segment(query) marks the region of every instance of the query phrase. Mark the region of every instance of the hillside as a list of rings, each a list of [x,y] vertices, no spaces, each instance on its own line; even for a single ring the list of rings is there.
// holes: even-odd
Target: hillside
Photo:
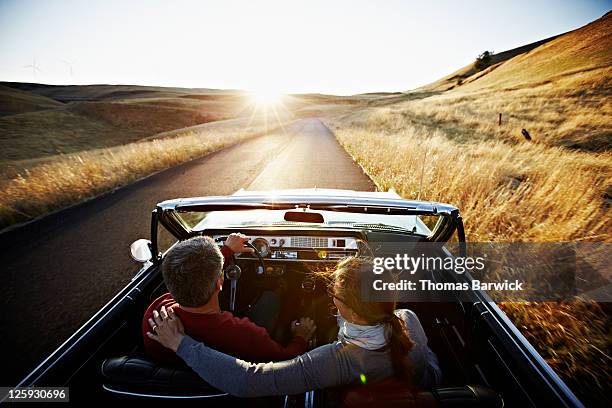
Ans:
[[[154,87],[98,85],[84,86],[58,86],[24,83],[3,83],[0,87],[0,143],[3,147],[0,151],[0,172],[6,172],[8,166],[17,167],[42,158],[129,143],[159,133],[243,115],[244,95],[231,91]]]
[[[465,86],[470,89],[484,89],[517,88],[531,86],[538,86],[553,83],[566,87],[572,87],[574,83],[581,88],[590,88],[594,85],[600,85],[610,89],[610,69],[612,65],[612,13],[608,13],[601,18],[579,29],[564,35],[536,48],[530,52],[513,58],[475,81]]]
[[[583,27],[567,33],[493,56],[493,65],[477,73],[470,65],[440,80],[390,100],[380,98],[379,109],[370,109],[367,115],[362,112],[354,115],[356,120],[374,120],[382,126],[398,128],[416,125],[442,133],[450,139],[463,143],[487,140],[501,140],[512,143],[534,143],[588,151],[607,151],[611,149],[612,129],[612,102],[612,12]]]
[[[55,100],[36,94],[0,85],[0,117],[10,115],[56,108],[61,108],[63,104]]]
[[[504,89],[543,85],[578,75],[582,81],[586,79],[599,83],[599,77],[609,76],[609,70],[612,65],[612,11],[597,20],[576,30],[497,54],[493,54],[491,67],[477,73],[471,64],[440,80],[417,89],[416,91],[443,91],[451,89],[467,91]],[[462,79],[462,85],[457,84],[458,79]],[[605,86],[609,85],[606,77]]]
[[[441,92],[453,89],[461,83],[469,82],[472,76],[476,77],[477,72],[473,62],[456,71],[434,82],[418,88],[417,90],[423,92]],[[493,54],[491,58],[491,64],[493,67],[497,67],[512,58],[527,53],[537,47],[538,47],[560,36],[555,36],[503,52]]]
[[[136,98],[154,98],[174,97],[197,94],[209,94],[224,93],[229,91],[200,88],[185,88],[150,86],[124,85],[108,85],[104,84],[96,85],[53,85],[32,83],[0,82],[1,85],[17,89],[60,101],[64,102],[85,101],[97,101]]]

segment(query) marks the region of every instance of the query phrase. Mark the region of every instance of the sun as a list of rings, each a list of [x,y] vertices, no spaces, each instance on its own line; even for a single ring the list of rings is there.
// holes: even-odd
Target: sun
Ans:
[[[256,120],[264,119],[266,126],[274,124],[283,127],[282,122],[292,115],[285,103],[291,98],[275,87],[267,86],[262,86],[255,88],[251,88],[246,95],[247,99],[244,109],[251,111],[249,124]]]
[[[258,89],[249,91],[250,98],[255,105],[263,107],[273,107],[282,103],[283,94],[279,91],[272,89],[266,88],[268,89]]]

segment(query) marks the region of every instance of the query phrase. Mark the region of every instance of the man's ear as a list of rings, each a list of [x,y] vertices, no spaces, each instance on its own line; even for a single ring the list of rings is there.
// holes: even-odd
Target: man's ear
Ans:
[[[218,277],[217,284],[217,289],[220,291],[222,291],[222,289],[224,281],[224,277],[223,272],[219,278]]]

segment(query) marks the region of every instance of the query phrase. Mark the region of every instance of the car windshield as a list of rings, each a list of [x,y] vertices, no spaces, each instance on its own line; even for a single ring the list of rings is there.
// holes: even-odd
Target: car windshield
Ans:
[[[210,229],[241,227],[303,226],[320,228],[393,229],[405,231],[421,235],[429,235],[438,218],[434,216],[399,215],[369,214],[334,211],[306,211],[310,215],[322,216],[322,222],[311,222],[287,221],[286,214],[290,211],[284,210],[271,210],[258,209],[254,210],[221,211],[203,212],[180,212],[178,215],[189,228],[195,231]],[[292,214],[303,212],[303,210],[293,210]]]

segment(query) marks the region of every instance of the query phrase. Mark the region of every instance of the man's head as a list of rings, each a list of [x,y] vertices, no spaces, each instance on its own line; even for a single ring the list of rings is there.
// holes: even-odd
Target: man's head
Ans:
[[[181,306],[192,307],[199,307],[205,305],[217,291],[221,288],[223,276],[222,270],[223,264],[223,257],[219,248],[211,237],[195,237],[176,244],[166,255],[162,264],[162,274],[167,287],[172,296]]]

